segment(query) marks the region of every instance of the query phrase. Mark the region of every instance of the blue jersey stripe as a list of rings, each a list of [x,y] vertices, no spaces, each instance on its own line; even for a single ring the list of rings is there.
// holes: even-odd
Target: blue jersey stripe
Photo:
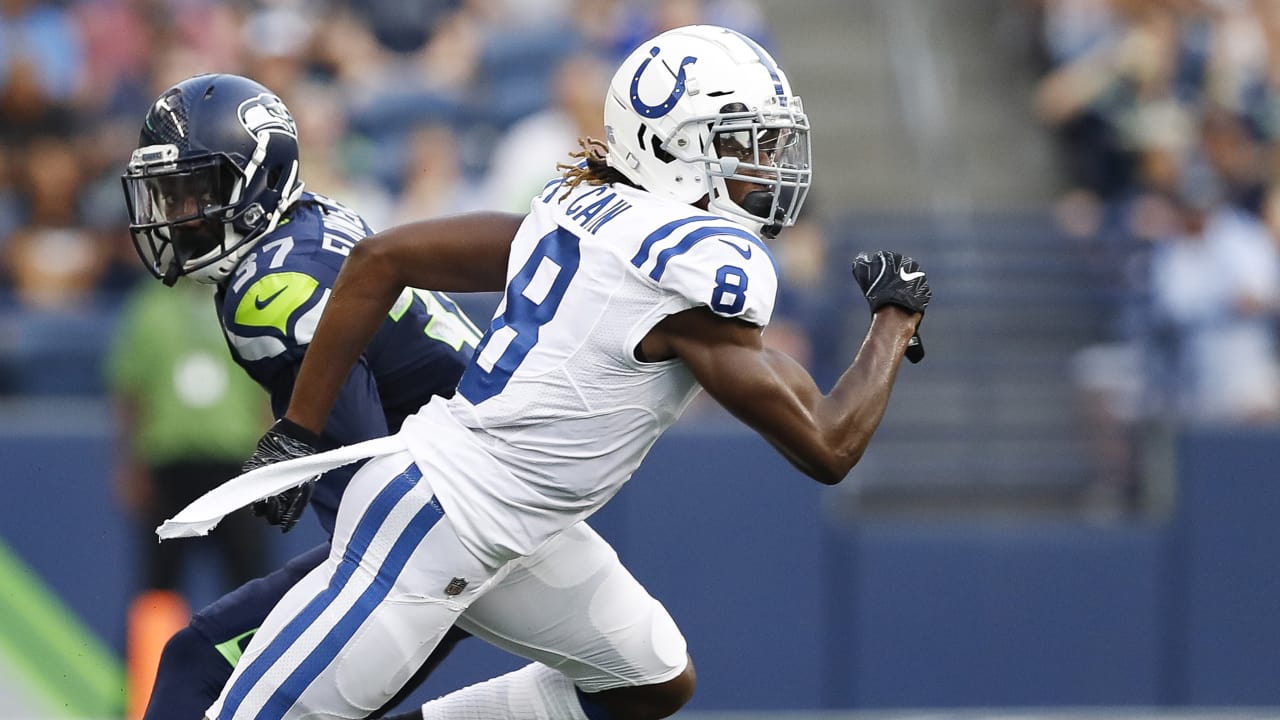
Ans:
[[[327,587],[307,604],[286,626],[262,653],[246,668],[228,693],[227,699],[219,716],[220,720],[229,720],[236,712],[249,692],[267,672],[332,603],[346,585],[377,532],[396,505],[416,484],[422,475],[416,465],[412,465],[383,489],[370,505],[359,522],[348,545],[342,561]]]
[[[705,216],[693,216],[673,221],[662,226],[647,236],[642,242],[631,263],[639,269],[648,259],[654,245],[672,234],[678,228],[693,222],[706,221],[715,221],[721,219],[715,216],[709,215]]]
[[[729,226],[711,226],[697,229],[689,233],[681,241],[659,253],[655,266],[648,276],[655,281],[660,280],[670,260],[688,252],[700,241],[710,237],[721,236],[732,236],[746,240],[757,247],[772,259],[772,255],[762,241],[753,234],[741,228]]]

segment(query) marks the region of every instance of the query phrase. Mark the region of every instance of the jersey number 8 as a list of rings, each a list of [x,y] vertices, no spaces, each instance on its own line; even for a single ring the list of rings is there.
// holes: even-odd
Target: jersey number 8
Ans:
[[[716,284],[713,289],[710,305],[712,309],[721,314],[732,316],[740,314],[745,305],[748,279],[745,273],[741,268],[731,265],[726,265],[719,268],[716,277]]]
[[[579,240],[572,232],[560,228],[541,239],[524,265],[507,286],[504,312],[494,320],[459,382],[458,392],[471,403],[478,404],[501,393],[512,376],[538,341],[541,327],[553,318],[579,266],[580,256]]]

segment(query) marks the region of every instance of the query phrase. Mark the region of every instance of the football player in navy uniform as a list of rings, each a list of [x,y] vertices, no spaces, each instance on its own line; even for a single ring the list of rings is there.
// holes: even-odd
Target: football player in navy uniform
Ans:
[[[283,415],[302,359],[341,265],[357,242],[372,232],[359,214],[336,201],[305,190],[300,173],[297,130],[289,110],[273,92],[246,77],[208,73],[187,79],[166,90],[151,106],[123,180],[134,244],[146,268],[168,286],[182,279],[214,285],[216,311],[235,361],[270,394],[275,417]],[[302,435],[318,447],[344,445],[388,434],[434,395],[451,396],[480,335],[447,295],[411,289],[400,298],[343,386],[339,399],[320,436]],[[327,543],[294,559],[278,571],[240,587],[199,612],[165,646],[145,720],[198,720],[217,696],[253,632],[283,593],[329,554]],[[354,468],[339,468],[300,488],[256,504],[253,511],[287,532],[309,503],[325,532],[332,535],[337,506]]]

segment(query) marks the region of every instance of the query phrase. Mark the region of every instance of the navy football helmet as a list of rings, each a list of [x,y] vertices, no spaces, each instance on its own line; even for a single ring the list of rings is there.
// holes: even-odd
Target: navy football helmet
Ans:
[[[182,275],[204,283],[222,283],[262,236],[272,231],[302,193],[296,123],[283,102],[267,88],[247,78],[228,74],[202,74],[187,79],[166,90],[152,105],[145,118],[138,145],[122,178],[135,248],[149,271],[170,286]]]

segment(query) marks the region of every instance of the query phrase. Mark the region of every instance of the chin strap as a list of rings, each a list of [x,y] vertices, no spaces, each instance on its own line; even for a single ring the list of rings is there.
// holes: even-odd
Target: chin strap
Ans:
[[[749,213],[762,219],[767,218],[770,210],[773,206],[774,198],[773,192],[768,190],[755,190],[747,193],[741,203],[741,207]],[[784,215],[781,202],[778,207],[774,214],[774,223],[764,225],[761,229],[761,235],[767,239],[776,238],[782,228],[780,215]]]
[[[163,285],[171,287],[175,284],[181,273],[181,265],[175,257],[169,264],[162,278]]]

